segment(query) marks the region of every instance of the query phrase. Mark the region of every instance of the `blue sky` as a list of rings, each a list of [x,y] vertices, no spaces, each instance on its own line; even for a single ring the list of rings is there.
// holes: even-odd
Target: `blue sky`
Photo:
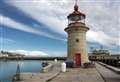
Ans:
[[[67,44],[66,39],[67,41],[67,35],[64,31],[64,29],[67,25],[67,15],[73,11],[74,1],[75,0],[0,0],[0,42],[1,50],[5,50],[33,55],[34,54],[41,54],[44,56],[48,55],[51,56],[66,56],[67,50]],[[102,45],[106,49],[110,49],[112,53],[120,53],[120,32],[119,34],[120,28],[120,1],[118,0],[80,0],[78,3],[79,6],[81,11],[85,13],[87,17],[86,20],[86,24],[90,29],[87,33],[87,42],[88,46],[87,47],[89,52],[91,46],[92,47],[98,48]]]

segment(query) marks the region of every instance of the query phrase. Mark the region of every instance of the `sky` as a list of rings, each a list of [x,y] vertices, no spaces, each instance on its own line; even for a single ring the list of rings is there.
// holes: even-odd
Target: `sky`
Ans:
[[[52,56],[67,56],[67,34],[64,30],[67,26],[68,22],[67,17],[69,14],[73,12],[73,8],[75,3],[75,0],[0,0],[0,49],[6,51],[16,52],[29,55],[33,55]],[[87,33],[86,37],[87,41],[87,47],[89,53],[91,51],[91,47],[96,48],[100,48],[102,45],[104,49],[109,49],[111,53],[120,53],[120,5],[120,1],[118,0],[79,0],[78,2],[79,10],[84,13],[86,14],[86,24],[90,29]]]

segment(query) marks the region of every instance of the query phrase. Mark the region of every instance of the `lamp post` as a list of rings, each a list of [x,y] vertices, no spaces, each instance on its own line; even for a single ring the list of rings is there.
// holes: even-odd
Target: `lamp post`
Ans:
[[[13,76],[13,81],[20,81],[20,67],[18,63],[16,73],[14,77]]]

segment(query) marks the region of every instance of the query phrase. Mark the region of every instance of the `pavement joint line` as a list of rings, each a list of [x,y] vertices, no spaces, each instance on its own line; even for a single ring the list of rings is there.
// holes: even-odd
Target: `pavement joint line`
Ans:
[[[45,82],[49,82],[58,76],[61,72],[60,70],[58,73],[57,73],[53,76],[46,80]]]
[[[95,68],[100,75],[104,81],[104,82],[108,82],[106,80],[99,70],[95,67]]]
[[[120,71],[115,69],[111,66],[108,65],[101,62],[99,62],[97,63],[107,68],[108,69],[109,69],[118,74],[120,74]]]

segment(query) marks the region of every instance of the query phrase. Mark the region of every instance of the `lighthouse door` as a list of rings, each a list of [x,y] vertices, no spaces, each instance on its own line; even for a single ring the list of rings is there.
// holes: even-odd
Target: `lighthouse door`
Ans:
[[[75,65],[77,66],[81,66],[81,54],[80,53],[76,53],[75,56]]]

